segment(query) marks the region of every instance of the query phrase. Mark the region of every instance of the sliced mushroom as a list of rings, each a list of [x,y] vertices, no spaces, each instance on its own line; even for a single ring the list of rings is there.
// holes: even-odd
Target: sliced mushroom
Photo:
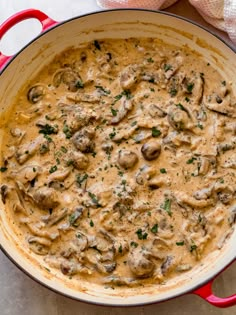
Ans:
[[[62,83],[68,86],[68,89],[72,92],[74,92],[78,90],[78,88],[82,87],[83,85],[81,77],[80,77],[70,68],[64,68],[66,69],[61,69],[57,70],[53,77],[53,84],[55,87],[59,87],[61,83]]]
[[[57,232],[50,232],[43,229],[42,229],[35,224],[28,222],[30,223],[26,223],[28,227],[32,234],[34,234],[36,236],[47,239],[52,240],[52,241],[58,238],[59,237],[59,233]]]
[[[72,241],[71,246],[71,247],[77,251],[77,253],[81,253],[79,252],[86,250],[84,249],[88,248],[88,239],[86,235],[80,231],[76,232],[76,238]]]
[[[236,118],[236,107],[231,102],[231,97],[230,93],[227,92],[227,94],[223,96],[220,96],[216,93],[211,94],[213,95],[209,95],[204,98],[204,103],[207,109],[217,112],[217,113],[226,115],[232,117]]]
[[[111,120],[111,124],[117,124],[123,120],[125,118],[129,111],[131,111],[133,108],[134,104],[132,100],[126,98],[126,96],[123,96],[120,101],[121,105],[121,107],[117,110],[116,114]]]
[[[149,180],[156,174],[156,169],[152,167],[145,165],[142,167],[141,167],[136,175],[136,181],[139,185],[143,185]]]
[[[51,246],[52,242],[51,241],[47,239],[42,237],[37,237],[37,236],[35,237],[30,237],[28,238],[29,248],[35,253],[39,255],[47,255]]]
[[[50,227],[56,224],[65,218],[68,212],[68,210],[67,208],[63,208],[62,210],[54,212],[50,215],[42,216],[41,219],[46,225]]]
[[[144,250],[137,248],[136,248],[129,253],[128,260],[128,264],[130,268],[130,269],[135,276],[139,278],[147,278],[151,276],[154,270],[155,265],[154,264],[149,258],[149,254],[144,251]]]
[[[75,226],[77,226],[77,221],[83,214],[84,208],[82,207],[76,207],[73,213],[70,215],[69,220],[70,225]]]
[[[152,118],[162,118],[166,116],[166,112],[159,107],[158,105],[154,104],[150,104],[148,110],[148,112]]]
[[[19,164],[23,164],[25,162],[35,154],[40,147],[40,144],[44,142],[44,138],[41,136],[39,136],[32,141],[28,143],[26,143],[20,146],[17,150],[15,154],[16,160],[17,160]]]
[[[59,203],[58,197],[56,191],[52,188],[44,187],[40,187],[42,188],[38,188],[36,192],[33,194],[33,198],[38,207],[42,208],[43,209],[48,209],[55,208]]]
[[[81,152],[77,151],[72,151],[70,155],[70,159],[73,163],[73,165],[76,169],[81,170],[86,170],[88,168],[89,164],[89,159],[86,155]]]
[[[25,184],[34,180],[38,175],[42,173],[42,169],[39,165],[35,164],[31,165],[27,165],[21,168],[16,171],[15,170],[10,173],[10,174],[15,180],[19,181],[23,184]]]
[[[125,286],[132,287],[138,285],[139,282],[132,278],[122,277],[113,275],[111,276],[110,276],[103,278],[103,283],[106,284],[116,285],[121,286]]]
[[[132,151],[128,150],[120,150],[118,156],[118,163],[122,168],[126,169],[130,169],[134,167],[137,163],[138,161],[138,157],[136,153]]]
[[[98,103],[100,101],[101,95],[96,91],[98,90],[95,91],[91,93],[84,93],[78,92],[75,94],[68,94],[66,95],[67,99],[75,102],[76,103],[84,102],[87,103],[93,103],[91,104]]]
[[[161,271],[163,275],[166,275],[173,267],[173,256],[168,255],[165,260],[162,264],[161,267]]]
[[[120,83],[121,87],[125,90],[127,90],[131,88],[136,84],[139,79],[140,73],[140,67],[137,65],[130,65],[123,69],[120,75]]]
[[[145,160],[146,159],[147,161],[151,161],[158,158],[161,152],[161,146],[160,141],[156,140],[150,140],[150,141],[144,144],[141,149],[142,154]]]
[[[192,129],[193,125],[188,110],[184,108],[182,104],[178,104],[174,106],[170,106],[168,110],[168,116],[167,114],[169,124],[175,129],[179,131],[182,131],[186,129]]]
[[[205,199],[197,200],[193,197],[192,197],[187,194],[183,192],[176,192],[175,194],[177,201],[177,203],[181,205],[184,204],[188,205],[194,208],[205,208],[211,206],[215,204],[215,200],[211,198]]]
[[[65,180],[70,174],[71,173],[71,169],[69,168],[66,169],[58,170],[54,172],[48,176],[47,182],[49,185],[54,182],[57,181],[61,182]]]
[[[172,59],[165,63],[163,69],[164,67],[164,75],[167,80],[168,80],[175,74],[182,64],[183,62],[183,57],[181,56],[176,56],[176,57]]]
[[[2,202],[7,205],[9,205],[9,208],[16,212],[21,212],[27,215],[29,214],[24,204],[23,199],[20,192],[17,188],[17,186],[15,187],[10,186],[3,184],[1,187],[1,194]]]
[[[230,225],[233,225],[236,221],[236,205],[233,205],[229,210],[229,218],[228,220]]]
[[[93,128],[89,127],[87,127],[77,132],[73,135],[72,140],[73,143],[77,149],[84,153],[89,153],[93,152],[95,147],[95,143],[92,141],[95,135],[95,132]]]
[[[43,99],[44,95],[46,94],[46,90],[45,86],[41,85],[42,84],[37,84],[29,89],[27,96],[28,100],[33,104],[34,104],[38,102]]]
[[[211,197],[213,192],[214,186],[209,186],[211,187],[204,188],[195,192],[193,195],[195,199],[196,198],[198,200],[206,200]]]

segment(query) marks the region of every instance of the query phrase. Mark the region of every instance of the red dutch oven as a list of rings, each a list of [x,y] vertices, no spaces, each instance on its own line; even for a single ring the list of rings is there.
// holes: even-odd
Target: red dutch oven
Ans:
[[[205,29],[183,18],[167,13],[155,11],[131,9],[126,9],[97,12],[73,18],[63,22],[56,22],[39,10],[29,9],[17,13],[4,22],[0,27],[0,39],[14,25],[26,19],[34,18],[41,22],[42,28],[41,34],[33,40],[17,54],[13,56],[6,56],[0,53],[0,105],[1,119],[4,123],[4,112],[9,111],[19,89],[43,67],[51,61],[53,57],[69,47],[74,46],[91,40],[103,38],[157,37],[167,42],[178,46],[187,45],[198,52],[229,80],[233,82],[233,87],[236,92],[236,82],[235,78],[236,60],[235,52],[229,46],[216,36]],[[215,296],[211,289],[214,279],[236,259],[236,229],[232,234],[229,240],[221,250],[211,253],[202,263],[199,267],[177,279],[171,280],[168,285],[149,288],[119,288],[112,293],[105,289],[92,283],[71,284],[71,280],[66,280],[55,271],[49,274],[44,266],[44,262],[19,244],[19,241],[8,223],[7,214],[4,210],[4,206],[1,202],[0,209],[0,246],[3,252],[22,270],[36,281],[49,288],[68,297],[95,304],[118,306],[134,306],[160,302],[189,293],[196,294],[215,306],[223,308],[236,305],[236,295],[223,298]]]

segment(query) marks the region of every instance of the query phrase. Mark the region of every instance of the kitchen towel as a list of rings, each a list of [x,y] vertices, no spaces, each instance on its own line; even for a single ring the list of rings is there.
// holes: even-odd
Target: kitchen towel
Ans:
[[[188,0],[198,11],[204,19],[215,27],[224,31],[227,32],[232,41],[236,44],[236,0]],[[178,1],[179,0],[97,0],[98,4],[104,8],[124,8],[130,7],[134,8],[159,9],[164,9]]]

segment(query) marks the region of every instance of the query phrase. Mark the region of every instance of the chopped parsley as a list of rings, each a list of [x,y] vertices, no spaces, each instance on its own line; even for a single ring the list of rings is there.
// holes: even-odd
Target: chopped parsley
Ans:
[[[142,240],[146,240],[148,235],[145,231],[144,233],[141,228],[139,229],[135,232],[137,234],[138,238],[138,239]]]
[[[165,210],[169,216],[172,216],[171,207],[171,203],[172,203],[171,199],[166,198],[164,202],[165,203],[161,205],[161,208]]]
[[[186,243],[183,241],[179,241],[181,242],[176,242],[176,245],[178,246],[182,246]]]
[[[153,227],[151,228],[151,232],[154,234],[156,234],[158,231],[158,224],[157,224],[153,225]]]
[[[178,91],[177,90],[176,88],[171,88],[169,91],[169,92],[172,97],[176,96]]]
[[[137,243],[133,241],[131,241],[130,245],[135,248],[137,248],[138,247],[138,243]]]
[[[39,133],[46,135],[57,134],[58,132],[58,128],[57,128],[58,126],[57,125],[53,126],[48,124],[44,124],[46,125],[42,126],[40,130],[39,129]]]
[[[53,172],[57,171],[58,167],[57,169],[57,165],[52,166],[49,170],[49,173],[55,173]]]
[[[152,63],[154,63],[154,61],[151,57],[147,59],[147,62]]]
[[[96,40],[94,40],[94,45],[96,49],[101,50],[101,47],[98,41]]]
[[[130,90],[125,90],[121,93],[124,95],[125,95],[128,100],[132,98],[132,94],[131,94]]]
[[[65,133],[66,139],[70,139],[72,136],[71,130],[70,129],[68,125],[66,124],[64,124],[63,129],[63,131],[64,135]]]
[[[191,159],[187,160],[187,162],[185,163],[189,164],[193,164],[196,159],[197,161],[197,158],[193,157]]]
[[[185,101],[188,102],[190,102],[190,99],[187,97],[185,97]]]
[[[184,111],[186,111],[185,107],[180,103],[179,103],[175,105],[177,106],[177,107]]]
[[[167,173],[166,169],[165,168],[161,168],[160,171],[160,173],[164,174]]]
[[[113,133],[112,131],[109,135],[110,139],[113,139],[116,135],[115,128],[113,128]]]
[[[4,172],[7,171],[7,167],[0,167],[0,172]]]
[[[199,122],[198,121],[197,127],[202,130],[203,129],[203,125]]]
[[[164,64],[164,71],[167,72],[168,70],[172,70],[172,65],[168,64]]]
[[[195,244],[191,244],[190,249],[190,251],[191,253],[197,249],[197,245]]]
[[[133,121],[131,124],[132,127],[136,125],[137,125],[137,121]]]
[[[220,83],[224,86],[226,86],[226,81],[225,80]]]
[[[61,146],[60,150],[64,153],[66,153],[68,151],[66,147],[62,146]]]
[[[94,204],[98,207],[102,206],[100,205],[98,200],[95,194],[94,194],[90,192],[88,192],[88,194],[91,199],[93,203]]]
[[[161,135],[161,131],[155,127],[152,127],[152,137],[159,137]]]
[[[88,174],[84,173],[86,174],[81,175],[83,174],[78,174],[76,177],[76,181],[79,185],[81,188],[81,184],[86,180],[87,180],[88,176]]]
[[[101,91],[105,94],[109,95],[111,92],[111,91],[106,89],[103,87],[99,85],[95,86],[95,88],[100,90]]]
[[[121,244],[118,249],[118,252],[121,253],[123,252],[123,249]]]
[[[111,112],[113,116],[117,116],[117,114],[118,110],[111,108]]]
[[[77,80],[76,84],[75,85],[76,88],[84,88],[84,84],[82,80]]]
[[[188,93],[192,93],[192,91],[194,87],[194,83],[191,83],[187,84],[187,89]]]
[[[93,227],[94,227],[94,223],[92,219],[90,221],[90,226]]]

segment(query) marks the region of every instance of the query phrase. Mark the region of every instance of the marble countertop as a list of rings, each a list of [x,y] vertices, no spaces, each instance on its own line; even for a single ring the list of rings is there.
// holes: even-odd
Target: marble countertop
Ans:
[[[48,290],[32,280],[24,274],[6,258],[0,250],[0,315],[88,315],[92,314],[97,315],[147,315],[151,314],[172,315],[232,315],[236,314],[236,307],[232,307],[227,309],[218,309],[210,305],[196,296],[190,295],[183,296],[176,299],[159,304],[141,307],[121,308],[105,307],[90,305],[71,300]],[[43,11],[56,20],[60,21],[88,12],[96,11],[100,10],[95,0],[69,0],[65,1],[61,0],[0,0],[0,23],[13,14],[23,9],[30,8],[36,8]],[[0,43],[0,50],[6,54],[12,54],[16,52],[32,38],[38,34],[40,30],[39,22],[34,21],[26,21],[16,27],[7,34]],[[181,0],[174,5],[166,10],[167,11],[189,18],[208,28],[220,36],[230,45],[236,48],[232,43],[226,34],[216,29],[203,20],[196,10],[189,4],[187,0]],[[214,283],[214,292],[220,296],[225,296],[233,294],[236,290],[236,271],[235,264],[234,264],[220,275]]]

